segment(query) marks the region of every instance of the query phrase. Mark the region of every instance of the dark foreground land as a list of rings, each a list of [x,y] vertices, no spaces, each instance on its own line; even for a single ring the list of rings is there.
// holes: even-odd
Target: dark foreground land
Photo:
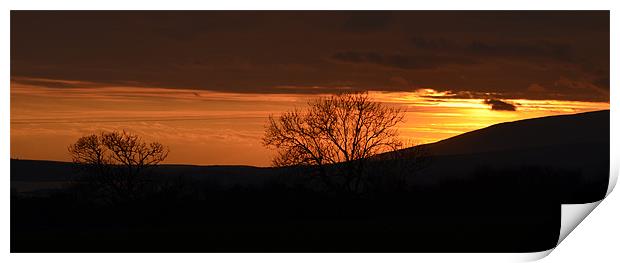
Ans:
[[[542,118],[502,124],[465,134],[437,143],[424,146],[427,165],[420,169],[397,172],[406,179],[398,183],[382,182],[382,187],[360,194],[308,186],[316,183],[302,176],[298,177],[286,169],[215,166],[210,167],[169,165],[158,167],[149,181],[154,187],[135,200],[111,203],[93,201],[86,190],[69,182],[76,172],[69,163],[16,160],[11,160],[11,252],[533,252],[553,248],[558,240],[560,225],[560,205],[566,203],[585,203],[602,199],[607,189],[609,170],[609,111],[582,114]],[[373,169],[374,174],[394,176],[395,169]],[[378,163],[376,167],[393,167],[389,164]]]

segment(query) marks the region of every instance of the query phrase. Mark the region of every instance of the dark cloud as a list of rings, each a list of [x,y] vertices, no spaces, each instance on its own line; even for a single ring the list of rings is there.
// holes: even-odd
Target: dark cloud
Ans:
[[[594,80],[593,84],[594,84],[597,86],[604,88],[606,88],[606,90],[609,90],[610,82],[610,78],[608,74],[607,76],[601,77],[595,80]]]
[[[561,61],[571,61],[573,58],[571,47],[567,44],[555,43],[527,43],[523,44],[515,43],[487,43],[479,41],[475,41],[470,43],[467,49],[476,55],[495,57],[524,58],[548,58]]]
[[[411,70],[420,69],[433,69],[445,65],[454,64],[461,65],[474,63],[473,61],[467,58],[457,57],[452,56],[448,57],[423,55],[407,55],[387,54],[383,54],[375,52],[365,52],[348,51],[335,53],[331,58],[337,61],[359,64],[374,64],[386,67]]]
[[[77,88],[100,87],[104,84],[94,82],[76,81],[70,81],[51,79],[24,78],[20,77],[12,77],[11,82],[19,83],[25,85],[45,87],[52,88]]]
[[[477,40],[466,43],[461,43],[443,38],[436,38],[436,39],[417,37],[411,39],[412,45],[419,49],[449,52],[481,58],[486,58],[490,57],[518,59],[530,59],[534,58],[545,59],[551,59],[559,61],[570,61],[574,60],[572,48],[569,44],[563,43],[540,42],[542,41],[521,43],[517,42],[510,43],[482,41]]]
[[[444,38],[430,39],[419,37],[413,37],[411,40],[412,44],[417,48],[421,49],[436,50],[447,50],[451,49],[460,48],[457,44],[451,41]]]
[[[577,80],[566,78],[561,78],[553,83],[553,90],[563,91],[565,93],[574,93],[579,94],[584,93],[589,95],[594,98],[609,98],[609,90],[601,87],[592,82],[583,80]]]
[[[491,110],[502,111],[516,111],[516,106],[512,104],[496,99],[487,99],[483,101],[485,102],[484,103],[491,106]]]
[[[57,87],[92,85],[125,85],[253,93],[302,93],[335,92],[344,89],[390,91],[410,91],[415,87],[431,88],[440,91],[451,91],[459,97],[489,98],[487,94],[499,99],[517,98],[609,101],[609,11],[513,11],[509,12],[433,11],[181,11],[11,11],[11,77],[27,79],[31,83],[45,79],[45,85]],[[562,78],[569,78],[582,84],[555,83]],[[534,93],[527,90],[534,82],[540,86]]]
[[[387,11],[359,11],[351,13],[343,25],[344,31],[361,32],[370,32],[379,30],[383,29],[387,27],[391,21],[391,12]]]
[[[444,90],[440,90],[440,93],[436,94],[425,95],[421,95],[421,97],[430,98],[436,98],[443,99],[447,98],[460,99],[487,99],[492,96],[493,98],[502,96],[502,94],[496,93],[485,92],[469,91],[458,91]]]

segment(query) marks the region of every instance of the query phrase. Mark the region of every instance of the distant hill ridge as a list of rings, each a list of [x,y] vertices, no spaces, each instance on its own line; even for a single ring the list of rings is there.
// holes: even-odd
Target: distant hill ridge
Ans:
[[[561,115],[537,118],[497,124],[481,129],[469,132],[434,143],[427,144],[415,147],[424,147],[431,156],[437,156],[436,161],[441,164],[440,156],[463,155],[476,155],[495,152],[512,152],[516,153],[528,149],[525,153],[530,158],[541,158],[537,154],[544,154],[540,151],[531,154],[531,149],[557,149],[588,150],[595,149],[598,155],[604,154],[601,150],[608,149],[610,134],[610,110],[599,111],[567,115]],[[237,165],[232,166],[224,165],[201,166],[197,165],[161,165],[158,169],[158,173],[165,175],[212,176],[224,177],[245,182],[256,181],[256,176],[276,174],[278,169]],[[60,181],[69,179],[75,171],[71,163],[54,161],[24,160],[17,160],[11,159],[11,181]],[[489,160],[496,157],[485,154],[481,161]],[[574,144],[578,148],[571,148]],[[568,155],[565,150],[560,151]]]
[[[573,144],[608,144],[610,137],[610,110],[604,110],[575,114],[550,116],[502,123],[462,134],[438,142],[422,145],[433,155],[457,155],[535,148]]]

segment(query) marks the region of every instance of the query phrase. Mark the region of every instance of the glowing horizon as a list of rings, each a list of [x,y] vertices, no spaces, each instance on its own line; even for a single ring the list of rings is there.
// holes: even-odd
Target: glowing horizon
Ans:
[[[296,107],[303,107],[309,99],[329,94],[264,94],[221,92],[195,89],[179,89],[127,86],[92,86],[90,82],[62,81],[75,87],[55,88],[11,81],[11,158],[69,161],[66,147],[82,136],[106,130],[127,130],[142,136],[148,141],[156,140],[170,147],[171,152],[165,163],[241,165],[269,166],[273,152],[262,146],[260,140],[265,122],[270,114],[276,115]],[[409,92],[369,92],[374,99],[406,110],[405,122],[399,127],[401,138],[405,141],[420,144],[433,142],[498,123],[554,115],[576,113],[609,109],[609,102],[513,99],[501,100],[516,106],[516,111],[491,110],[491,106],[486,104],[484,99],[474,98],[457,98],[452,94],[431,89],[413,89]]]

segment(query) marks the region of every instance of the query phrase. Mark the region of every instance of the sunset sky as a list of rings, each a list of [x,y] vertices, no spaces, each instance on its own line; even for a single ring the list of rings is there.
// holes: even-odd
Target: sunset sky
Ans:
[[[399,129],[402,139],[414,143],[428,143],[501,122],[544,116],[609,109],[609,12],[452,12],[448,11],[384,12],[170,12],[73,12],[11,11],[11,156],[24,159],[69,160],[67,146],[81,136],[105,130],[127,130],[168,145],[171,151],[166,163],[269,165],[273,152],[260,145],[266,118],[303,105],[310,99],[339,92],[366,90],[377,100],[407,110],[406,119]]]

